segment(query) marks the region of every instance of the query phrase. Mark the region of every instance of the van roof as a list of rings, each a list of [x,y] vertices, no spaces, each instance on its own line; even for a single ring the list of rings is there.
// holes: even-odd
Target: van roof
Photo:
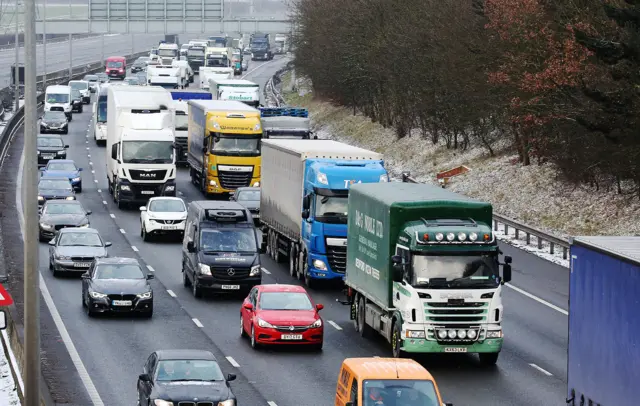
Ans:
[[[70,92],[70,86],[64,85],[51,85],[46,88],[46,93],[57,92],[55,91],[61,92],[59,91],[66,92]]]
[[[126,60],[126,58],[122,56],[111,56],[105,59],[108,61],[111,60]]]
[[[342,363],[361,379],[421,379],[434,381],[433,376],[421,365],[417,362],[411,359],[381,358],[347,358]]]

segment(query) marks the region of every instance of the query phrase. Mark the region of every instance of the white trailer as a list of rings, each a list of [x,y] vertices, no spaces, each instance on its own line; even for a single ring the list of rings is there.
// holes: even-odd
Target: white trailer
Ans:
[[[260,106],[260,86],[253,82],[241,79],[233,79],[217,80],[214,78],[209,78],[209,90],[211,93],[214,100],[231,101],[239,101],[251,106],[256,107]]]
[[[176,171],[174,147],[175,135],[175,107],[171,96],[167,90],[160,87],[150,86],[143,87],[133,86],[112,86],[108,87],[106,161],[109,192],[114,195],[114,200],[120,209],[128,204],[143,204],[152,196],[176,196]]]
[[[147,84],[151,86],[159,86],[168,89],[183,89],[188,81],[183,77],[184,69],[180,67],[174,67],[170,65],[149,65],[147,68]]]
[[[280,139],[311,139],[311,126],[309,117],[276,116],[270,117],[262,117],[261,119],[263,131],[263,139],[275,138]]]
[[[232,79],[234,75],[233,68],[227,67],[213,67],[201,66],[199,72],[200,89],[205,90],[209,90],[209,78],[216,78],[217,80]]]

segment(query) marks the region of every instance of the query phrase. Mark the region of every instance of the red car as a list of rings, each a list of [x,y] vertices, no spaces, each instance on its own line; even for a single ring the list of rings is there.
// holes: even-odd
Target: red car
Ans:
[[[322,304],[314,305],[311,298],[303,287],[294,285],[267,284],[254,287],[244,301],[240,313],[242,337],[250,336],[252,348],[267,344],[302,345],[309,345],[318,350],[322,350],[323,340],[323,322],[318,312],[324,308]]]

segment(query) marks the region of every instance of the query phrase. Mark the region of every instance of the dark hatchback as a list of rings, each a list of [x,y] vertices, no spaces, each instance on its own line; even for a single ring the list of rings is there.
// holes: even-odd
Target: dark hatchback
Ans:
[[[56,111],[48,111],[43,114],[40,118],[40,132],[41,134],[57,132],[64,134],[68,134],[68,121],[64,112]]]
[[[153,279],[154,275],[146,273],[136,259],[130,258],[97,258],[86,273],[82,275],[82,304],[86,309],[88,315],[92,316],[98,313],[135,313],[142,314],[147,317],[153,317],[153,292],[148,280]]]
[[[211,352],[203,350],[162,350],[153,352],[149,357],[143,369],[144,373],[139,376],[137,384],[138,400],[138,406],[172,405],[181,406],[236,406],[236,398],[229,383],[237,378],[235,374],[224,375],[215,357]]]
[[[45,166],[51,159],[66,159],[69,146],[65,144],[61,136],[57,135],[39,135],[36,141],[38,161],[38,167]]]
[[[81,113],[83,112],[83,99],[82,95],[78,89],[71,89],[72,101],[72,112],[76,112]]]
[[[146,70],[147,64],[150,59],[149,57],[140,57],[132,64],[131,69],[131,73],[135,73],[140,72]]]
[[[85,210],[81,203],[77,201],[61,200],[50,200],[43,205],[39,220],[39,241],[46,241],[54,238],[59,231],[65,228],[88,228],[90,224],[88,217],[92,212]]]
[[[95,93],[97,91],[99,79],[97,75],[85,75],[83,79],[85,81],[89,82],[90,88],[91,93]]]
[[[229,200],[234,201],[247,208],[250,212],[256,225],[259,225],[260,221],[260,187],[240,187],[230,196]]]
[[[39,179],[38,188],[38,203],[41,207],[45,202],[53,200],[76,200],[75,192],[68,178],[43,176]]]
[[[62,272],[69,273],[86,272],[96,258],[108,257],[107,247],[112,246],[111,242],[104,242],[100,236],[97,230],[90,228],[63,228],[58,233],[54,239],[49,242],[49,268],[55,277]]]

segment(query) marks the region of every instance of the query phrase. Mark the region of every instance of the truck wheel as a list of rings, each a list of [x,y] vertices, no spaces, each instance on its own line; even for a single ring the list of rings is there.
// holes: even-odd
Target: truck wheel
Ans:
[[[402,343],[400,323],[395,321],[393,328],[391,340],[392,348],[392,354],[394,358],[400,358],[403,356],[403,352],[401,349]]]
[[[361,331],[359,330],[358,315],[359,295],[356,294],[354,298],[353,299],[351,306],[351,314],[353,318],[352,320],[355,332],[356,331],[357,332]]]
[[[289,272],[291,277],[296,277],[297,275],[297,248],[295,244],[291,243],[290,247],[289,256]]]
[[[274,246],[273,253],[274,257],[274,261],[277,263],[281,263],[281,253],[279,247],[279,237],[277,232],[274,232],[274,238],[273,236]]]
[[[201,190],[204,195],[205,199],[207,199],[209,198],[209,194],[207,191],[207,185],[206,174],[203,170],[203,173],[201,173],[200,186]]]
[[[300,250],[300,252],[298,258],[298,266],[296,272],[296,279],[301,280],[303,275],[304,269],[304,267],[306,263],[306,256],[304,250]]]
[[[478,354],[481,365],[486,366],[492,366],[496,364],[499,356],[499,352],[495,352],[497,353],[480,353]]]
[[[370,336],[371,328],[370,326],[366,324],[365,316],[366,312],[366,302],[364,297],[360,295],[357,315],[358,327],[358,331],[362,337],[366,338]]]
[[[271,257],[271,229],[267,229],[266,243],[266,247],[265,254],[270,257]]]

